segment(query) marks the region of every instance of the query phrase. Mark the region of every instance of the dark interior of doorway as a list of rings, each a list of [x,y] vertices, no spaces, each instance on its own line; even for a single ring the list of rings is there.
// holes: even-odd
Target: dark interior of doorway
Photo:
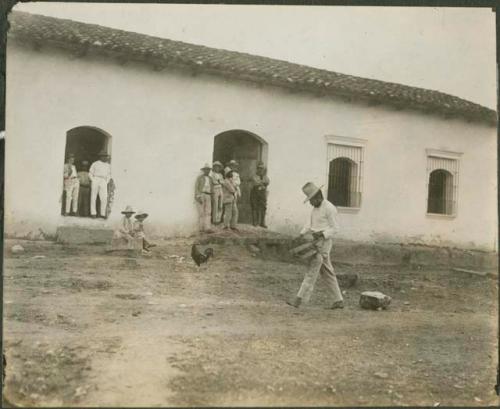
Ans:
[[[104,152],[110,153],[110,137],[106,134],[98,129],[91,127],[82,126],[74,128],[67,132],[64,163],[66,163],[70,154],[75,154],[75,165],[77,172],[87,171],[92,163],[99,159],[99,153]],[[87,203],[87,192],[82,188],[80,191],[81,196],[77,215],[80,217],[90,217],[89,207],[81,203]],[[66,194],[63,188],[61,214],[65,215],[65,208]],[[97,197],[96,204],[96,209],[98,214],[100,214],[100,201]],[[84,165],[84,161],[88,162],[88,165]],[[90,196],[88,201],[90,204]]]
[[[244,131],[234,130],[221,133],[215,137],[214,142],[213,161],[217,160],[225,165],[232,159],[236,160],[239,164],[239,170],[241,181],[241,192],[242,196],[239,203],[239,223],[249,224],[252,223],[252,214],[250,204],[250,192],[251,186],[250,181],[251,177],[255,174],[257,162],[262,160],[263,143],[251,133]]]

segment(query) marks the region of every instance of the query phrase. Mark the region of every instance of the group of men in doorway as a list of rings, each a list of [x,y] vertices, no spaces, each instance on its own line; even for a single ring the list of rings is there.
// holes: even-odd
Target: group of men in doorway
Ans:
[[[223,229],[231,229],[236,232],[239,212],[238,205],[241,199],[241,180],[239,172],[239,165],[237,161],[232,160],[227,163],[225,169],[221,161],[215,161],[211,166],[207,163],[201,168],[202,174],[198,176],[195,185],[195,195],[199,216],[199,232],[214,233],[212,226],[223,224]],[[250,180],[250,204],[252,211],[252,225],[267,228],[265,220],[266,216],[268,188],[270,181],[266,173],[266,168],[263,162],[258,162],[255,173]]]
[[[75,154],[70,154],[64,166],[63,179],[65,196],[65,200],[63,214],[67,216],[96,217],[106,218],[109,211],[109,196],[110,184],[112,184],[111,174],[110,157],[106,152],[100,152],[98,160],[92,163],[89,168],[89,161],[83,160],[79,171],[77,171],[75,164]],[[97,198],[99,198],[99,215],[97,215]]]

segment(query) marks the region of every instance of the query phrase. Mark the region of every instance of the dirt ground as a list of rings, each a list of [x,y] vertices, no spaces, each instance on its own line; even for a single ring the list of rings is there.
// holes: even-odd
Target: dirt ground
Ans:
[[[345,289],[346,309],[326,310],[329,301],[320,279],[310,304],[300,310],[287,306],[284,301],[298,289],[305,270],[305,265],[273,259],[251,251],[243,245],[214,245],[215,259],[198,269],[189,257],[192,239],[161,241],[150,257],[142,256],[137,258],[107,253],[100,246],[65,246],[51,242],[7,240],[4,277],[4,348],[7,359],[6,397],[18,406],[166,406],[385,405],[498,406],[499,400],[495,395],[497,348],[497,281],[488,277],[473,276],[444,269],[425,269],[392,266],[336,265],[337,273],[358,273],[360,278],[355,287]],[[365,290],[379,290],[394,298],[387,311],[367,311],[359,308],[359,293]],[[26,248],[22,254],[12,254],[9,250],[16,243]]]

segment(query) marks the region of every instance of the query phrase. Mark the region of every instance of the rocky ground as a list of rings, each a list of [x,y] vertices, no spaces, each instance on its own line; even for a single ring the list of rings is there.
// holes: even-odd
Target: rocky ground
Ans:
[[[131,257],[107,253],[100,246],[64,246],[52,242],[7,240],[6,245],[4,281],[4,347],[8,363],[5,396],[18,406],[156,406],[385,405],[474,406],[499,405],[493,389],[496,381],[498,284],[495,279],[441,269],[345,264],[335,266],[340,273],[357,273],[360,278],[356,286],[345,289],[346,309],[332,311],[326,310],[329,300],[320,280],[310,305],[300,310],[287,306],[284,301],[298,289],[304,272],[304,265],[257,252],[243,245],[214,244],[215,258],[199,269],[189,258],[191,239],[160,241],[152,256]],[[394,298],[388,310],[370,312],[359,307],[359,296],[363,290],[379,290]],[[25,250],[15,254],[9,250],[17,243]]]

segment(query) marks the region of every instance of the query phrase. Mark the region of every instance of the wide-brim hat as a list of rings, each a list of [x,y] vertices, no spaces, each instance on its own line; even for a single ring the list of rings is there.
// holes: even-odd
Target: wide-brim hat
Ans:
[[[221,162],[217,161],[215,161],[212,165],[212,167],[218,166],[223,167],[223,164]]]
[[[125,214],[131,214],[136,213],[130,205],[128,205],[129,206],[126,206],[125,210],[124,210],[120,213]]]
[[[228,163],[228,165],[239,165],[237,161],[235,160],[230,160]]]
[[[261,161],[260,160],[257,164],[257,168],[265,168],[265,164]]]
[[[306,196],[306,200],[305,198],[304,203],[308,202],[309,200],[319,192],[324,185],[322,185],[318,187],[312,182],[308,182],[303,186],[302,190]]]
[[[106,157],[110,156],[107,152],[103,151],[102,151],[97,155],[100,157]]]
[[[212,167],[207,163],[206,162],[204,166],[200,168],[201,170],[208,169],[212,169]]]
[[[141,216],[143,216],[148,217],[148,213],[147,213],[143,211],[137,211],[135,216],[133,217],[137,218]]]

